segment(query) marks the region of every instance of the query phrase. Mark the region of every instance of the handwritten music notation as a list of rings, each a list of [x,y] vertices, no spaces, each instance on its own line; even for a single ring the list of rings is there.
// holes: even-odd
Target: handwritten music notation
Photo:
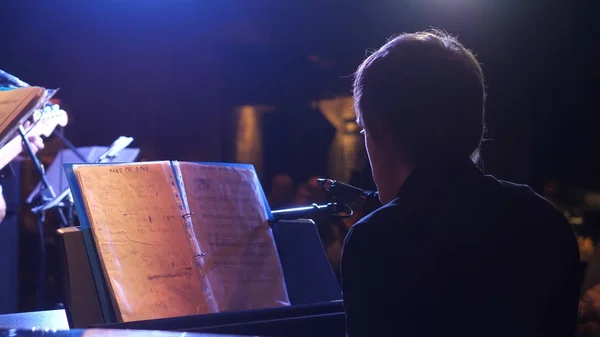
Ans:
[[[250,168],[173,162],[166,161],[134,164],[100,165],[74,165],[73,169],[83,196],[85,208],[111,296],[116,305],[115,312],[119,321],[129,321],[181,316],[220,311],[255,309],[285,305],[289,302],[274,240],[267,219],[266,207],[256,173]]]
[[[169,175],[171,168],[169,161],[147,163],[110,165],[74,165],[74,171],[80,186],[94,239],[111,294],[119,307],[115,311],[120,321],[129,321],[181,316],[208,312],[202,285],[188,247],[180,208],[174,195]]]
[[[275,244],[267,219],[266,209],[261,194],[260,185],[254,171],[246,168],[210,165],[180,162],[179,166],[183,181],[195,234],[200,248],[206,255],[203,259],[203,266],[219,311],[245,310],[281,306],[289,303]]]

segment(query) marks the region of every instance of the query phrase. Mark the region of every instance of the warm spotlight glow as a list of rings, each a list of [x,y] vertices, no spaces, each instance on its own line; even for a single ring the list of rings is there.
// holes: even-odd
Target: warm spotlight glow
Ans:
[[[355,121],[355,114],[353,108],[354,102],[352,97],[339,97],[332,99],[319,101],[318,105],[321,111],[326,118],[336,129],[335,137],[330,147],[328,171],[328,176],[341,181],[348,181],[352,170],[356,164],[360,142],[359,128]]]
[[[235,155],[235,160],[240,163],[246,163],[254,165],[256,171],[259,176],[261,175],[263,163],[262,160],[263,153],[262,134],[262,114],[270,108],[262,106],[248,106],[240,106],[236,111],[236,132]]]

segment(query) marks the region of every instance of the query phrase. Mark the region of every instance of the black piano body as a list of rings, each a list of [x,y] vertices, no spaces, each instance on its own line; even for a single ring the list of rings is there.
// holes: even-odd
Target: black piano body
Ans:
[[[82,231],[77,226],[58,230],[65,289],[65,305],[70,327],[75,329],[90,328],[103,328],[197,332],[244,335],[288,337],[305,336],[345,336],[344,312],[341,300],[341,288],[327,259],[314,222],[307,220],[281,221],[273,224],[272,228],[282,266],[291,306],[236,312],[228,312],[153,320],[122,323],[106,322],[103,316],[86,249],[84,244]]]

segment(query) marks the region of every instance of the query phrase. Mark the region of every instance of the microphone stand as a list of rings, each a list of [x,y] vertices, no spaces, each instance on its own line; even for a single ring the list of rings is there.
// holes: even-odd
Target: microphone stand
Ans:
[[[314,204],[310,206],[298,207],[271,211],[274,217],[274,222],[281,220],[292,220],[302,218],[311,218],[319,214],[327,214],[340,219],[352,217],[356,211],[367,209],[368,213],[382,206],[378,199],[377,192],[367,191],[329,179],[319,179],[318,183],[327,193],[333,202],[322,205]]]
[[[90,163],[73,144],[64,136],[61,127],[61,132],[58,131],[58,129],[53,130],[52,134],[58,138],[65,146],[75,154],[82,163]],[[70,227],[74,225],[74,220],[73,213],[74,203],[72,199],[72,195],[69,193],[67,197],[63,199],[62,203],[62,207],[67,210],[67,218],[68,222],[67,226]]]
[[[328,214],[335,217],[344,218],[349,217],[353,215],[353,209],[340,200],[335,201],[330,203],[319,205],[314,202],[311,206],[297,207],[271,211],[274,217],[274,222],[282,220],[293,220],[303,218],[307,218],[309,219],[319,214]]]
[[[38,283],[36,291],[36,303],[38,310],[42,310],[44,308],[45,296],[44,292],[45,288],[46,264],[46,253],[44,237],[45,211],[34,212],[37,217],[37,227],[40,244],[40,250]],[[40,175],[41,183],[40,194],[41,202],[43,203],[48,200],[51,200],[56,196],[46,176],[44,166],[34,153],[32,146],[28,139],[23,125],[19,125],[18,130],[27,151],[32,160],[34,166]],[[61,227],[68,225],[67,219],[61,209],[58,209],[58,213],[61,221]]]
[[[60,139],[61,142],[69,148],[78,158],[78,159],[82,161],[82,163],[89,163],[88,161],[74,145],[64,136],[62,132],[58,132],[58,129],[56,129],[51,133],[55,136]]]

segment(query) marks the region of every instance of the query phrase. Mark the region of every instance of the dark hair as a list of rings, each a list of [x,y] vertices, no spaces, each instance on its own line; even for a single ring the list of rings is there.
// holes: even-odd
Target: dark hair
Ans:
[[[440,156],[469,156],[478,158],[480,145],[485,131],[484,114],[485,90],[482,70],[474,55],[454,38],[440,31],[429,31],[398,35],[368,57],[359,67],[355,75],[353,87],[357,120],[373,138],[377,139],[382,129],[391,135],[393,139],[402,150],[406,160],[417,165]]]

